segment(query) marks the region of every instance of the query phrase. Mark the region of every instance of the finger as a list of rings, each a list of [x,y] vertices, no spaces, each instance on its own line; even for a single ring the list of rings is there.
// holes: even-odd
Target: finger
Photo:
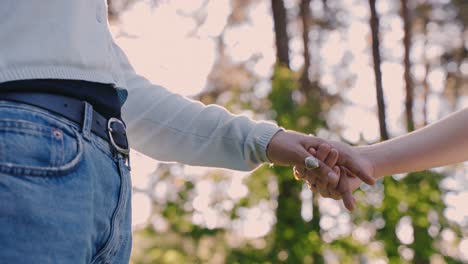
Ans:
[[[341,200],[342,198],[341,193],[337,190],[337,186],[330,186],[329,184],[328,189],[329,193],[330,192],[332,198],[336,200]],[[340,168],[338,166],[334,166],[336,167],[333,167],[333,171],[341,178],[342,176],[340,172]]]
[[[319,191],[322,196],[323,197],[327,198],[331,198],[332,197],[330,193],[327,189],[320,189],[319,187]]]
[[[345,206],[349,211],[353,211],[355,207],[355,200],[353,196],[351,191],[348,189],[347,191],[342,194],[343,200],[343,202]]]
[[[331,168],[335,166],[339,158],[339,152],[335,149],[331,149],[331,150],[328,156],[325,160],[324,162]]]
[[[340,167],[338,166],[333,166],[333,170],[339,177],[341,172],[340,170]]]
[[[317,176],[316,177],[322,180],[323,178],[323,183],[326,188],[327,184],[330,188],[336,188],[339,182],[339,175],[330,167],[326,164],[319,160],[320,167],[319,168],[307,173],[313,173]]]
[[[320,189],[316,183],[316,177],[310,175],[306,177],[306,182],[309,188],[313,193],[322,194],[323,190]]]
[[[328,198],[332,198],[334,197],[330,190],[328,182],[327,183],[324,187],[326,188],[320,188],[320,187],[319,185],[319,190],[324,197]]]
[[[330,182],[332,186],[336,186],[339,180],[339,178],[334,171],[321,160],[316,156],[315,156],[317,159],[318,164],[319,162],[319,167],[315,169],[312,170],[308,170],[304,173],[307,175],[315,175],[315,176],[324,180],[324,182]],[[310,152],[309,151],[313,152],[313,151],[310,147],[308,148],[300,151],[300,155],[302,156],[302,163],[303,161],[304,162],[306,158],[311,156]],[[327,154],[331,151],[331,147],[327,144],[323,144],[321,152]],[[299,173],[301,173],[301,170],[305,168],[305,164],[303,163],[302,164],[298,165],[297,164]],[[330,150],[326,150],[328,145],[328,148]],[[319,150],[317,150],[317,156]]]
[[[305,177],[305,179],[308,183],[316,185],[317,179],[318,178],[314,175],[307,174]]]
[[[340,181],[339,184],[338,189],[341,194],[343,198],[343,202],[345,206],[349,211],[353,211],[355,206],[355,200],[352,194],[352,192],[349,186],[349,179],[344,169],[341,169],[340,173],[341,173]]]
[[[305,172],[307,175],[307,180],[315,182],[318,186],[319,188],[324,189],[336,189],[338,185],[340,176],[339,175],[339,169],[337,166],[336,169],[332,169],[327,165],[321,161],[319,160],[320,167],[314,170],[306,170]]]
[[[319,193],[316,185],[312,184],[308,184],[309,189],[314,193]]]
[[[347,167],[355,176],[359,178],[364,182],[370,185],[374,185],[375,183],[375,179],[370,175],[364,171],[361,167],[355,160],[356,159],[349,158],[347,159],[345,159],[343,166]]]
[[[294,177],[296,180],[300,180],[304,179],[305,175],[305,174],[299,172],[298,168],[295,165],[293,168],[293,173]]]
[[[344,170],[348,177],[353,177],[358,178],[356,174],[355,174],[347,168],[345,167],[339,167],[340,169],[344,169]]]
[[[317,153],[315,149],[312,147],[311,146],[308,150],[308,151],[312,156],[316,156],[316,152]]]
[[[331,146],[328,144],[324,143],[319,146],[317,150],[316,158],[322,161],[324,161],[327,157],[329,154],[331,150]]]
[[[324,163],[322,161],[318,160],[320,166],[316,169],[312,170],[306,170],[307,176],[313,181],[317,184],[318,188],[322,189],[326,189],[329,184],[332,186],[336,186],[339,180],[339,178],[333,170]]]
[[[330,193],[330,198],[334,199],[335,200],[341,200],[342,198],[341,194],[337,191],[328,189],[330,190],[328,190]]]
[[[315,182],[318,187],[318,188],[322,190],[327,189],[328,183],[328,179],[324,177],[315,177],[316,181]]]
[[[313,174],[307,176],[307,182],[308,182],[313,186],[315,191],[319,192],[323,197],[330,198],[334,197],[331,193],[328,187],[328,182],[322,178],[318,177]]]

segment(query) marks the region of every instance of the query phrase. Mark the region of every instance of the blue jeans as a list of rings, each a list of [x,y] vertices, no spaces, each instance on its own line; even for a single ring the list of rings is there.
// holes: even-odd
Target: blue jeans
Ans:
[[[0,263],[27,263],[128,263],[131,249],[131,187],[129,169],[122,155],[114,153],[110,144],[105,140],[90,132],[92,105],[86,104],[83,124],[77,124],[51,112],[30,105],[0,100]]]

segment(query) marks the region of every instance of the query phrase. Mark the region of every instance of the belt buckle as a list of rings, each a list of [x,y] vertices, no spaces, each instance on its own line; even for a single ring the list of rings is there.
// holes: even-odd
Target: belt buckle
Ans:
[[[108,133],[112,146],[119,152],[127,156],[129,155],[130,151],[130,150],[127,143],[127,145],[126,149],[118,145],[115,141],[113,137],[112,132],[115,130],[111,127],[114,122],[119,124],[123,126],[124,129],[126,129],[126,127],[124,123],[120,120],[114,117],[111,117],[108,121],[107,127],[108,129]]]

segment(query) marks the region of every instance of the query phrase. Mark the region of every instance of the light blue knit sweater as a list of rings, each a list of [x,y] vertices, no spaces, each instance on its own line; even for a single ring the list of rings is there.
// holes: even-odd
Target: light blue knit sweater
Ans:
[[[256,122],[246,117],[233,115],[220,106],[206,106],[200,103],[170,92],[162,87],[151,83],[143,77],[136,74],[123,51],[116,45],[111,35],[107,21],[107,8],[105,0],[0,0],[0,82],[25,79],[39,79],[46,78],[82,80],[113,84],[121,98],[123,118],[127,122],[129,139],[131,147],[155,159],[166,161],[176,161],[193,165],[219,167],[241,170],[251,170],[263,162],[268,162],[266,155],[266,148],[273,135],[281,129],[270,122]]]

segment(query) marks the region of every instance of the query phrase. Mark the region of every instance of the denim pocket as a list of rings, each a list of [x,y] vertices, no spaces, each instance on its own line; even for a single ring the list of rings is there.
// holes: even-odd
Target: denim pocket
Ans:
[[[8,109],[6,114],[0,106],[0,172],[20,176],[54,176],[63,175],[74,169],[82,158],[83,146],[81,135],[75,129],[49,117],[36,112],[32,112],[25,109]],[[7,116],[16,118],[6,118]]]

